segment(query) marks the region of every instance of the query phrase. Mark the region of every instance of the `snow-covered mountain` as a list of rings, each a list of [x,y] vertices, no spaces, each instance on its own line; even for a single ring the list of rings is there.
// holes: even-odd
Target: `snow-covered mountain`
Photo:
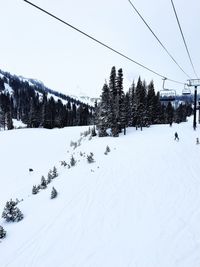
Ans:
[[[17,267],[21,266],[28,267],[63,267],[67,266],[86,267],[136,267],[200,267],[200,229],[199,225],[200,215],[200,188],[199,169],[200,145],[196,145],[196,138],[200,136],[200,130],[193,131],[192,124],[192,117],[188,122],[179,124],[152,126],[141,131],[137,131],[133,128],[128,128],[126,136],[122,135],[118,138],[107,137],[103,138],[94,137],[91,139],[87,133],[80,135],[89,127],[71,127],[50,130],[44,129],[23,129],[4,132],[0,132],[1,161],[0,190],[0,208],[2,212],[7,200],[17,198],[22,201],[17,205],[24,214],[24,219],[17,223],[7,223],[1,217],[0,224],[7,232],[7,237],[1,240],[0,247],[1,254],[0,261],[0,266]],[[50,183],[47,188],[42,190],[37,195],[32,195],[32,187],[39,184],[43,174],[46,178],[49,171],[55,165],[60,175]],[[70,168],[61,166],[61,161],[66,161],[69,165],[72,154],[76,161],[76,165]],[[59,192],[56,199],[49,199],[53,186]],[[88,163],[87,157],[93,153],[94,163]],[[174,134],[177,130],[180,141],[174,141]],[[110,152],[104,153],[109,145]],[[30,174],[29,167],[34,170]]]
[[[40,127],[49,128],[81,125],[87,125],[92,123],[93,119],[93,114],[94,108],[91,102],[88,105],[89,99],[84,99],[84,103],[81,99],[76,99],[53,90],[48,88],[40,81],[32,79],[27,79],[21,76],[11,75],[12,74],[0,70],[0,130],[13,129],[13,124],[12,119],[20,121],[31,128],[35,128]]]
[[[99,99],[97,98],[90,97],[88,96],[83,95],[85,94],[77,95],[66,95],[59,92],[55,90],[49,88],[45,86],[45,84],[41,81],[36,79],[30,78],[26,78],[22,76],[20,76],[14,75],[4,71],[0,70],[0,77],[2,80],[7,79],[9,83],[9,78],[10,79],[18,79],[22,82],[27,83],[37,91],[41,94],[41,91],[43,91],[47,93],[49,98],[52,96],[55,100],[56,102],[58,99],[60,100],[65,104],[69,98],[76,101],[86,104],[91,105],[89,106],[94,106],[95,101]],[[12,94],[13,92],[12,88],[8,85],[8,83],[5,83],[6,89],[6,91]]]
[[[95,102],[101,101],[100,100],[100,98],[92,97],[87,96],[83,94],[79,94],[81,95],[70,95],[72,98],[84,103],[94,107],[95,106]]]

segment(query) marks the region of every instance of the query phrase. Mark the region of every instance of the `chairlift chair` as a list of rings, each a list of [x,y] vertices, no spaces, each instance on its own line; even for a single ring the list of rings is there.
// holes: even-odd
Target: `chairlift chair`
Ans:
[[[186,85],[185,83],[184,88],[182,91],[182,95],[185,96],[190,96],[191,95],[191,91],[187,84]]]
[[[163,102],[170,102],[175,101],[176,97],[176,91],[173,89],[169,89],[164,87],[165,81],[168,78],[163,78],[163,88],[164,89],[160,90],[160,101]]]

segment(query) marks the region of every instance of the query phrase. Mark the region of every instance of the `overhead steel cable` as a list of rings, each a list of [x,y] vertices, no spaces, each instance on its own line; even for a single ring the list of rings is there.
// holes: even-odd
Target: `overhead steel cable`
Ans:
[[[132,0],[128,0],[131,5],[135,11],[142,20],[147,27],[159,43],[166,52],[174,62],[185,75],[190,79],[192,78],[183,70],[183,69],[178,63],[175,59],[163,44],[157,36],[153,31],[149,25],[145,20],[140,13],[136,8],[131,1]]]
[[[100,41],[88,34],[74,26],[63,20],[59,18],[51,13],[36,5],[29,1],[25,0],[23,0],[23,1],[41,11],[57,20],[66,25],[85,36],[98,43],[103,46],[119,55],[132,62],[149,71],[153,73],[162,78],[167,78],[163,75],[162,75],[155,71],[147,67],[142,64],[137,62],[129,57],[111,47]],[[184,84],[184,83],[168,78],[167,79],[172,82],[180,84]]]
[[[171,2],[175,16],[179,27],[179,29],[181,33],[182,38],[187,52],[189,59],[193,69],[194,73],[198,79],[198,76],[196,72],[191,58],[188,47],[186,43],[186,41],[182,30],[178,16],[176,10],[175,6],[173,2],[173,0],[171,0]]]

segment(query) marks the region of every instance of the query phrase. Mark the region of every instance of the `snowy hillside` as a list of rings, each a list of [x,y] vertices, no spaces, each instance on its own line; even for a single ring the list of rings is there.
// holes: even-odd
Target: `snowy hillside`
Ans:
[[[2,212],[6,202],[9,198],[23,200],[18,206],[24,215],[24,219],[17,223],[9,223],[1,218],[0,223],[7,232],[7,237],[0,242],[0,249],[1,253],[0,262],[0,267],[73,267],[200,267],[200,180],[199,171],[200,145],[196,145],[196,137],[200,137],[200,130],[193,131],[191,117],[188,122],[180,124],[152,126],[141,131],[131,128],[127,129],[127,135],[116,138],[109,137],[101,138],[95,137],[90,140],[88,136],[82,138],[81,145],[74,149],[70,145],[70,141],[77,141],[80,137],[80,132],[84,132],[89,127],[72,127],[51,130],[43,129],[24,129],[0,132],[1,161],[0,190],[0,208]],[[48,172],[55,165],[60,175],[49,184],[47,189],[42,190],[36,195],[32,195],[32,187],[39,184],[42,174],[46,177]],[[65,160],[69,163],[72,153],[77,162],[75,166],[69,169],[60,165],[60,161]],[[56,199],[49,199],[53,185],[59,193]],[[94,155],[95,162],[87,163],[87,156],[91,151]],[[174,141],[174,131],[179,133],[180,141]],[[107,144],[111,151],[104,155]],[[29,174],[29,168],[35,170]]]

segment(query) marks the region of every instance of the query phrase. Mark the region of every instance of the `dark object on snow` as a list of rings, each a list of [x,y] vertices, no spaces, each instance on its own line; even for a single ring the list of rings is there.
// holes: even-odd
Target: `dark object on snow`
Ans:
[[[175,136],[174,140],[179,140],[178,134],[179,133],[175,132]]]
[[[29,168],[29,172],[33,172],[33,169],[31,168]]]
[[[197,136],[196,140],[196,144],[200,144],[199,142],[199,138]]]
[[[1,239],[5,238],[6,234],[6,232],[2,226],[0,226],[0,239]]]

